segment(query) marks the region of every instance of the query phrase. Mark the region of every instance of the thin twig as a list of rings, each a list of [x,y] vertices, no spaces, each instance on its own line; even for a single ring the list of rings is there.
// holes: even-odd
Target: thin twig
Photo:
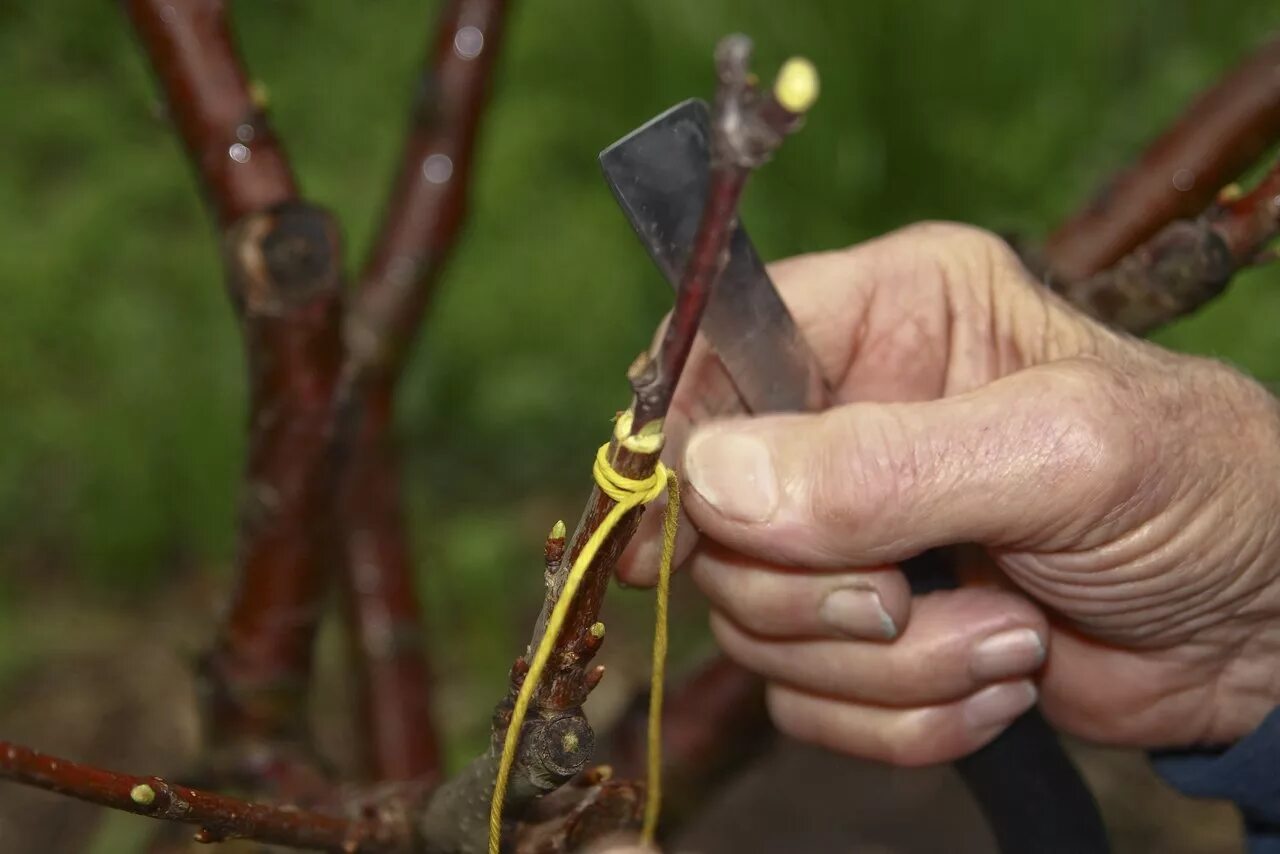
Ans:
[[[1261,48],[1200,95],[1165,133],[1156,139],[1131,167],[1115,176],[1094,202],[1059,227],[1046,241],[1042,262],[1054,280],[1075,281],[1108,268],[1174,220],[1195,217],[1212,202],[1220,188],[1238,176],[1280,138],[1280,37],[1271,37]]]
[[[624,477],[643,481],[654,473],[661,450],[661,423],[695,336],[706,300],[725,262],[728,239],[736,222],[738,198],[748,173],[768,159],[816,96],[816,77],[808,63],[785,65],[774,93],[758,93],[747,66],[751,44],[742,36],[726,38],[717,49],[718,88],[713,132],[713,196],[704,207],[690,264],[680,287],[667,334],[656,358],[640,358],[628,375],[637,394],[632,408],[619,422],[605,453],[611,466]],[[504,811],[511,831],[530,804],[578,774],[591,754],[594,736],[580,706],[604,672],[590,665],[606,634],[598,615],[618,558],[632,537],[644,508],[640,507],[624,515],[603,542],[578,588],[523,726]],[[487,815],[472,813],[491,796],[498,754],[511,719],[511,709],[528,670],[524,655],[513,664],[508,692],[495,711],[491,749],[437,791],[420,831],[445,851],[484,851]],[[565,547],[561,526],[554,528],[544,553],[560,559],[547,569],[547,592],[527,650],[537,649],[571,566],[616,502],[597,486],[593,490],[574,534]],[[794,83],[797,70],[808,86],[797,100]],[[802,104],[799,109],[786,109],[783,103]],[[648,421],[637,425],[642,410]]]
[[[749,69],[751,42],[743,35],[725,37],[715,50],[718,85],[712,120],[711,167],[709,190],[690,255],[677,290],[675,307],[657,352],[652,358],[643,357],[630,374],[635,395],[633,429],[638,432],[664,418],[690,351],[713,286],[727,262],[729,241],[737,222],[737,204],[750,173],[767,161],[788,133],[797,128],[808,105],[785,107],[777,99],[781,86],[763,93],[756,88]],[[812,67],[798,59],[784,67],[779,79],[781,85],[786,75],[812,74]]]
[[[410,780],[439,775],[441,749],[432,711],[432,681],[422,628],[422,613],[401,502],[398,456],[392,434],[395,387],[428,302],[465,220],[471,165],[479,127],[494,75],[508,8],[508,0],[452,0],[444,5],[434,31],[432,54],[417,91],[406,145],[377,241],[365,267],[346,330],[350,376],[363,403],[343,486],[342,519],[345,532],[344,611],[353,643],[360,726],[366,761],[375,780]]]
[[[0,741],[0,778],[51,791],[85,801],[155,819],[188,824],[199,828],[195,839],[202,842],[244,839],[294,848],[353,854],[408,851],[409,839],[394,835],[394,825],[373,818],[351,819],[304,810],[295,807],[256,803],[170,783],[158,777],[137,776],[106,770],[53,757],[13,743]]]

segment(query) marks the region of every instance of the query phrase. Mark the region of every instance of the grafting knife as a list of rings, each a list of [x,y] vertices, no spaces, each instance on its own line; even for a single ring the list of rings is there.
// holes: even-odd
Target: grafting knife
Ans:
[[[1002,852],[1009,854],[1104,854],[1110,849],[1096,803],[1043,716],[1033,709],[987,746],[957,763],[957,768],[986,815]],[[828,404],[830,398],[812,353],[770,279],[740,222],[730,241],[730,257],[711,294],[700,329],[723,363],[747,409],[753,412],[817,410]],[[604,150],[599,157],[605,178],[638,236],[667,280],[675,287],[687,262],[710,181],[709,110],[704,102],[694,99],[671,108]],[[939,555],[928,553],[915,560],[935,571],[914,574],[913,586],[928,575],[927,586],[954,586]]]
[[[769,277],[740,221],[730,239],[730,257],[710,296],[700,328],[724,364],[746,408],[752,412],[817,410],[828,404],[828,393],[813,355]],[[603,151],[599,158],[607,183],[657,266],[673,287],[677,287],[692,247],[710,181],[709,152],[709,111],[706,102],[694,98],[672,107]]]

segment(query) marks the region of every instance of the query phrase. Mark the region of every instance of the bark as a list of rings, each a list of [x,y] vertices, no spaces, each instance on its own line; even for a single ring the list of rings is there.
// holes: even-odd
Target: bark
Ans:
[[[222,234],[229,289],[244,335],[250,391],[248,456],[238,518],[237,583],[219,638],[202,665],[211,748],[231,776],[280,776],[279,761],[263,759],[264,749],[293,761],[306,753],[306,698],[314,636],[327,580],[326,554],[332,554],[332,493],[336,463],[333,451],[335,391],[341,367],[341,254],[336,224],[326,211],[301,201],[287,160],[235,51],[221,0],[127,0],[125,5],[163,91],[171,114]]]
[[[1240,198],[1217,205],[1195,220],[1174,221],[1106,271],[1076,282],[1050,282],[1051,286],[1082,311],[1102,321],[1135,334],[1144,335],[1199,308],[1222,293],[1235,273],[1258,262],[1265,247],[1280,231],[1280,163],[1250,192]]]
[[[349,358],[348,371],[361,396],[360,419],[343,487],[342,510],[345,531],[344,608],[356,663],[359,719],[367,766],[376,780],[404,780],[439,776],[440,744],[432,712],[432,680],[422,625],[422,616],[402,506],[398,456],[392,434],[395,386],[444,264],[458,238],[464,220],[473,153],[495,71],[508,5],[507,0],[452,0],[444,5],[433,35],[432,54],[415,97],[408,137],[383,223],[363,274],[346,330]]]
[[[71,762],[7,742],[0,742],[0,777],[97,804],[151,818],[196,826],[196,841],[213,842],[234,839],[244,839],[296,848],[353,854],[408,850],[407,826],[387,821],[385,816],[349,818],[283,806],[248,801],[170,783],[160,778],[124,774]]]
[[[1113,265],[1173,220],[1195,218],[1214,200],[1220,189],[1251,166],[1280,136],[1280,37],[1272,37],[1237,67],[1201,94],[1168,130],[1151,143],[1132,166],[1115,176],[1092,203],[1060,225],[1046,241],[1043,261],[1053,279],[1067,281],[1089,277]]]

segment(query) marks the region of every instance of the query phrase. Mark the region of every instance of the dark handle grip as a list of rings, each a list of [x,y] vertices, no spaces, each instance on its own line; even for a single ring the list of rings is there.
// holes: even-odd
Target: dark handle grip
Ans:
[[[1096,800],[1063,747],[1058,736],[1037,709],[1031,709],[986,746],[954,764],[988,821],[1002,854],[1109,854],[1111,848]],[[916,594],[956,587],[949,553],[938,549],[908,561],[904,567]]]

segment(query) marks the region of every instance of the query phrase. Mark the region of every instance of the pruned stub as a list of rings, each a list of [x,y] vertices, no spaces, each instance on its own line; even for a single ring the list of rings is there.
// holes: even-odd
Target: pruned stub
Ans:
[[[340,244],[336,222],[328,211],[309,203],[292,201],[244,217],[228,230],[225,247],[231,275],[229,284],[237,312],[248,317],[281,315],[322,295],[336,295],[341,288]]]

